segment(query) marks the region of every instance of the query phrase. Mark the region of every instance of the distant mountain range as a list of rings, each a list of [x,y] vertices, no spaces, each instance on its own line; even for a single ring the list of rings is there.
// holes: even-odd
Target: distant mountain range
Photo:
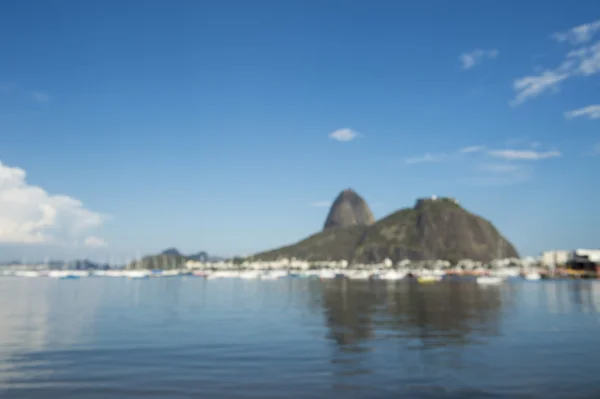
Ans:
[[[225,258],[210,255],[204,251],[188,255],[183,255],[175,248],[169,248],[156,255],[146,256],[140,260],[133,261],[129,266],[136,265],[140,265],[144,268],[153,269],[164,269],[184,267],[187,260],[194,260],[204,262],[216,262],[224,260]],[[98,263],[85,259],[67,261],[59,260],[23,262],[19,261],[0,262],[0,267],[29,264],[45,264],[49,269],[92,270],[105,270],[113,268],[122,268],[122,265],[111,265],[103,263]]]
[[[210,256],[207,252],[203,251],[193,254],[187,255],[182,254],[178,249],[174,248],[170,248],[161,252],[162,255],[166,255],[179,256],[184,257],[189,260],[194,260],[202,262],[216,262],[220,261],[225,260],[225,258],[216,256]]]
[[[464,209],[452,198],[435,197],[418,199],[414,207],[401,209],[376,222],[367,204],[360,196],[348,188],[336,198],[327,217],[323,230],[295,244],[253,255],[248,259],[257,260],[272,260],[292,257],[308,261],[345,259],[351,262],[362,263],[380,262],[387,258],[395,262],[405,259],[414,260],[447,260],[453,262],[463,259],[469,259],[486,262],[498,258],[519,257],[513,245],[488,221]]]
[[[186,255],[182,254],[177,248],[169,248],[156,255],[149,255],[130,263],[127,267],[134,269],[160,269],[165,270],[169,269],[184,268],[187,261],[192,260],[203,262],[216,262],[226,259],[224,258],[210,255],[206,252],[202,251],[194,254]]]
[[[0,262],[0,266],[24,265],[27,264],[45,264],[48,268],[52,269],[89,270],[105,270],[116,267],[113,265],[96,263],[86,259],[81,259],[79,260],[64,261],[62,260],[52,260],[45,262],[41,261],[37,262],[28,262],[26,263],[18,261]]]

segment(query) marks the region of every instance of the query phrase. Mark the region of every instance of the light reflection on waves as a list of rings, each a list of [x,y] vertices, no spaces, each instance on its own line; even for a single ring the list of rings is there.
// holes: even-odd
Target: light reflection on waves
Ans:
[[[218,394],[229,393],[243,395],[247,389],[260,387],[269,389],[268,398],[275,392],[284,393],[286,384],[300,391],[306,390],[306,384],[323,387],[328,375],[328,365],[310,344],[299,342],[292,349],[282,344],[256,346],[231,343],[217,345],[201,345],[164,348],[141,348],[134,350],[87,350],[39,353],[15,357],[13,361],[16,373],[21,377],[12,376],[11,389],[55,389],[57,393],[74,389],[94,395],[103,390],[114,394],[122,391],[135,396],[145,394],[157,397],[164,395],[185,395],[212,392]],[[280,356],[285,349],[285,357]],[[274,386],[272,378],[278,382]],[[310,370],[304,369],[310,364]]]
[[[141,281],[94,279],[76,281],[36,280],[0,280],[0,397],[89,398],[178,397],[252,398],[361,397],[377,398],[404,397],[536,397],[559,398],[600,392],[598,384],[585,365],[600,363],[600,354],[589,349],[596,339],[590,332],[598,327],[598,282],[572,282],[508,283],[499,287],[481,287],[472,282],[446,282],[428,285],[407,282],[286,280],[270,281],[212,280],[172,278]],[[40,328],[43,334],[30,331]]]

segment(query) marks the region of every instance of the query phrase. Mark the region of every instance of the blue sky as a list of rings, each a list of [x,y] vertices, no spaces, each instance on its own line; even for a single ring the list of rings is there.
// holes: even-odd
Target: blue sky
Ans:
[[[105,258],[151,253],[174,245],[186,252],[203,250],[222,255],[243,255],[296,241],[321,229],[330,203],[344,187],[352,187],[367,200],[378,218],[432,194],[455,196],[466,208],[491,220],[525,255],[553,248],[598,247],[597,177],[599,169],[600,117],[600,9],[596,1],[461,2],[309,1],[197,1],[5,2],[0,6],[0,46],[4,58],[0,66],[0,208],[2,258],[52,256]]]

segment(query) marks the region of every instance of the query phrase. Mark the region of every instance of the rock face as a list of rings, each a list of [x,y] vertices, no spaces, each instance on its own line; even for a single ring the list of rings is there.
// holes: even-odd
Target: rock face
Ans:
[[[518,253],[510,242],[500,234],[496,228],[488,221],[467,211],[452,199],[442,198],[440,199],[422,199],[417,201],[414,207],[396,212],[381,220],[368,230],[355,250],[353,258],[360,261],[375,262],[383,261],[387,257],[396,261],[404,259],[417,260],[428,260],[441,259],[456,262],[461,259],[469,259],[485,262],[499,258],[518,257]]]
[[[364,199],[351,189],[346,189],[340,193],[333,203],[325,222],[324,229],[354,226],[365,226],[372,225],[375,221],[372,213]]]
[[[395,262],[405,259],[414,260],[433,260],[440,259],[455,262],[461,259],[469,259],[485,262],[498,258],[518,257],[518,253],[510,242],[488,221],[467,211],[452,199],[447,198],[419,199],[413,208],[402,209],[369,226],[357,224],[348,226],[328,227],[323,231],[293,245],[260,254],[254,255],[253,259],[271,260],[284,257],[293,257],[306,260],[336,260],[345,259],[352,262],[363,263],[382,262],[386,257]]]

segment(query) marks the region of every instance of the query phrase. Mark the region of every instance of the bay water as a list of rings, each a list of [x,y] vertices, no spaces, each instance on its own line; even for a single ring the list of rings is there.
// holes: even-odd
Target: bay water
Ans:
[[[437,283],[297,279],[287,278],[271,281],[231,279],[207,280],[190,276],[141,280],[93,277],[77,280],[0,277],[0,398],[87,399],[128,398],[300,398],[599,398],[600,336],[600,281],[538,281],[510,280],[499,286],[479,286],[474,281],[454,280]]]

